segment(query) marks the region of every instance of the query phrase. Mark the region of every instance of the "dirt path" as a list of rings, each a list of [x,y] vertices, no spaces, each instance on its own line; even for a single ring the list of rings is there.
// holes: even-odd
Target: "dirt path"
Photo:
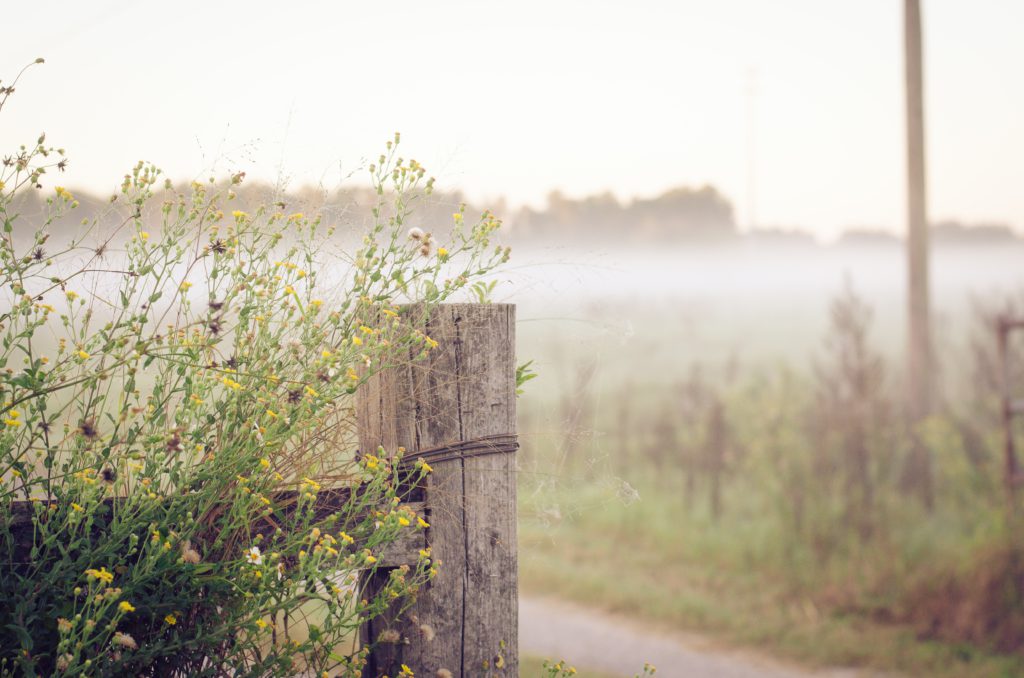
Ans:
[[[520,648],[523,653],[568,661],[585,674],[585,669],[629,677],[641,671],[645,661],[657,667],[657,678],[850,678],[867,675],[850,669],[811,671],[796,668],[753,654],[716,648],[709,641],[698,636],[652,631],[631,620],[552,599],[520,596]]]

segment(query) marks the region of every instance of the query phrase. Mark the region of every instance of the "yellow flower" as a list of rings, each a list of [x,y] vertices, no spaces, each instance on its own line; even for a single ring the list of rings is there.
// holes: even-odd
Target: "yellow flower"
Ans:
[[[69,301],[73,301],[79,297],[79,295],[75,292],[70,290],[66,292],[66,297]]]
[[[310,305],[316,309],[318,309],[322,306],[323,302],[324,301],[317,299],[315,299],[310,302]]]
[[[453,214],[453,219],[456,224],[461,224],[463,221],[463,217],[462,213],[457,212]]]
[[[241,389],[241,384],[233,380],[226,376],[221,378],[221,382],[226,386],[236,391]]]
[[[188,291],[189,289],[192,285],[192,283],[187,281],[185,281],[181,283],[180,287],[181,291]]]
[[[323,350],[322,353],[322,357],[325,358],[329,358],[333,355],[332,354],[331,352],[327,350]]]
[[[274,419],[278,418],[278,414],[274,411],[269,409],[266,412],[267,415],[273,419]]]
[[[359,330],[363,333],[368,335],[373,333],[373,330],[365,325],[360,325]]]
[[[355,337],[352,337],[352,341],[353,345],[360,346],[364,343],[363,342],[361,338],[357,336],[353,336]]]
[[[132,604],[127,601],[121,601],[118,606],[119,610],[124,613],[134,612],[136,608]]]
[[[231,213],[234,218],[239,220],[247,218],[248,214],[246,212],[239,210],[235,210]]]
[[[422,518],[423,517],[418,517],[417,520],[418,526],[423,529],[429,528],[430,527],[429,523]]]
[[[177,623],[177,619],[174,614],[169,614],[164,617],[164,621],[169,625],[174,625]]]
[[[71,505],[72,509],[77,512],[84,512],[84,508],[80,505],[78,504],[73,502]]]
[[[418,460],[417,465],[420,468],[426,473],[431,473],[433,470],[431,466],[422,458]]]
[[[401,526],[406,527],[410,525],[411,524],[408,518],[404,517],[405,516],[400,516],[398,521]]]
[[[21,422],[15,419],[11,418],[5,418],[4,421],[5,425],[9,427],[16,427],[21,425]]]
[[[260,466],[264,468],[269,468],[271,464],[269,460],[265,458],[261,458],[259,462]]]
[[[448,251],[447,249],[443,247],[439,247],[437,251],[438,257],[442,259],[446,258],[448,255]]]
[[[319,394],[316,390],[309,386],[306,386],[305,391],[306,389],[306,393],[312,397],[317,397]]]
[[[269,623],[262,619],[257,619],[255,622],[257,626],[261,629],[265,629],[268,625],[268,624]]]
[[[90,358],[90,354],[84,351],[84,350],[80,350],[77,352],[77,356],[82,360],[87,360]]]
[[[95,579],[104,583],[105,584],[110,584],[115,576],[108,571],[104,566],[99,569],[87,569],[85,572],[90,579]]]
[[[288,286],[285,286],[284,290],[287,295],[295,295],[295,289],[290,285],[286,285]]]
[[[142,241],[147,241],[150,237],[148,232],[144,231],[139,231],[139,236]]]
[[[377,562],[377,558],[372,555],[367,554],[365,558],[365,562],[368,564],[373,564]]]
[[[298,212],[288,216],[287,219],[288,221],[293,222],[301,220],[304,218],[304,214],[302,212]]]
[[[414,672],[406,665],[402,663],[400,674],[399,673],[400,678],[411,678],[414,676]]]
[[[344,532],[339,533],[339,537],[344,543],[349,544],[354,543],[354,538]]]

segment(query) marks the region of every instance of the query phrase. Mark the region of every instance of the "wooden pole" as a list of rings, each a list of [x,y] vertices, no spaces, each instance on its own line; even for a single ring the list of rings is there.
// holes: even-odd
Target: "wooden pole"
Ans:
[[[932,383],[931,377],[932,357],[930,334],[928,231],[926,200],[926,181],[923,90],[923,56],[920,5],[919,0],[905,0],[905,61],[908,193],[907,208],[908,219],[907,242],[908,268],[908,389],[911,426],[915,427],[930,414]],[[912,471],[916,485],[921,489],[926,505],[932,505],[930,455],[914,432],[914,462]]]
[[[382,617],[364,629],[364,639],[373,642],[385,637],[394,642],[380,643],[370,656],[365,676],[396,675],[404,663],[418,676],[434,676],[446,669],[453,676],[518,676],[517,632],[518,614],[515,455],[494,454],[435,463],[426,483],[424,501],[428,529],[426,538],[434,559],[440,563],[439,572],[401,619]],[[357,398],[360,450],[407,448],[407,458],[415,459],[416,451],[486,436],[515,433],[515,307],[511,305],[454,304],[437,307],[425,321],[424,332],[439,344],[428,356],[372,376]],[[379,579],[389,576],[385,570],[375,575]]]

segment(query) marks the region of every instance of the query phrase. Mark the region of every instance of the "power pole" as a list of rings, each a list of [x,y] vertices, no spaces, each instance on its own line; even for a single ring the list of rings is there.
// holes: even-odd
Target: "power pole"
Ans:
[[[932,383],[931,375],[932,357],[930,334],[928,228],[926,193],[923,86],[923,60],[920,0],[905,0],[905,60],[907,128],[908,212],[907,248],[908,262],[908,309],[909,313],[908,360],[909,414],[913,428],[930,414]],[[932,502],[930,455],[914,432],[913,472],[915,482],[922,491],[925,503],[930,506]]]

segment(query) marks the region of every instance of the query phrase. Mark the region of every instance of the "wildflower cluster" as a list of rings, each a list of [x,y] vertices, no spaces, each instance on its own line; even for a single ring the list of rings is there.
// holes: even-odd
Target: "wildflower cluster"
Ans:
[[[44,143],[23,147],[0,167],[0,467],[0,559],[0,665],[20,675],[130,675],[204,672],[244,675],[359,675],[369,648],[342,652],[343,642],[371,617],[406,605],[438,567],[426,548],[415,562],[391,569],[387,584],[364,590],[365,573],[381,567],[383,550],[405,531],[428,529],[428,522],[405,503],[404,489],[432,470],[426,462],[401,463],[401,449],[354,455],[352,397],[372,373],[438,347],[418,323],[421,313],[473,284],[507,259],[508,250],[489,244],[496,222],[489,214],[468,228],[460,217],[441,243],[425,233],[409,238],[410,204],[433,187],[420,163],[397,158],[398,135],[370,171],[379,199],[374,223],[354,253],[345,249],[332,224],[280,202],[254,208],[234,203],[243,174],[176,187],[150,164],[135,165],[103,211],[68,233],[68,217],[80,204],[66,187],[44,188],[46,173],[65,167],[64,152]],[[20,208],[33,192],[45,197],[43,217],[29,224]],[[0,108],[9,94],[0,88]]]

